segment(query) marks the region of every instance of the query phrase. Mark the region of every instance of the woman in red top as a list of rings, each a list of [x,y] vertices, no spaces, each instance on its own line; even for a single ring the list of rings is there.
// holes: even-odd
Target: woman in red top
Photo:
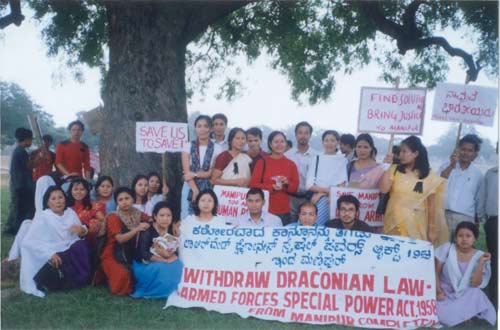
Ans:
[[[98,202],[91,201],[90,196],[90,185],[86,180],[79,178],[72,180],[68,190],[69,194],[68,195],[67,202],[68,206],[72,208],[78,216],[80,220],[80,222],[88,228],[88,233],[85,238],[89,242],[91,249],[95,249],[95,242],[97,235],[101,229],[106,212],[105,204]]]
[[[284,156],[287,144],[284,133],[277,131],[273,131],[268,138],[268,145],[270,154],[257,161],[251,178],[250,187],[268,190],[270,194],[269,201],[269,212],[281,218],[284,226],[291,222],[289,198],[288,192],[293,194],[297,192],[299,181],[299,175],[295,163]]]
[[[129,188],[125,187],[121,187],[116,190],[114,197],[118,206],[118,210],[107,215],[105,220],[106,226],[106,232],[100,232],[100,235],[106,235],[106,242],[103,250],[100,256],[102,268],[107,278],[110,290],[112,294],[121,295],[128,295],[133,291],[132,282],[133,284],[131,268],[136,244],[137,233],[147,230],[150,226],[148,222],[151,217],[133,207],[133,191]]]

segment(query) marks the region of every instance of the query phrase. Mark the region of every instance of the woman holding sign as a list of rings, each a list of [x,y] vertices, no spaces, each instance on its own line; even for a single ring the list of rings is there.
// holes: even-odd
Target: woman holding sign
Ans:
[[[220,146],[210,140],[210,131],[212,127],[212,121],[210,117],[205,115],[199,115],[195,121],[195,130],[197,138],[190,143],[182,153],[182,165],[184,182],[181,204],[181,220],[189,215],[193,214],[193,207],[199,192],[205,189],[210,189],[212,186],[210,180],[214,163],[217,156],[221,151]]]
[[[271,152],[269,156],[266,155],[257,162],[251,178],[250,187],[268,190],[270,195],[269,200],[269,212],[281,218],[283,225],[287,225],[291,222],[289,193],[294,194],[297,192],[299,181],[299,175],[295,163],[284,156],[287,144],[285,134],[279,131],[273,131],[268,137],[268,146]]]
[[[213,185],[219,185],[243,187],[248,187],[251,175],[250,164],[252,163],[252,159],[242,151],[246,143],[246,134],[244,130],[238,127],[231,129],[228,138],[229,150],[223,152],[217,156],[214,167],[212,172],[211,181]]]
[[[381,193],[391,192],[384,217],[384,224],[383,233],[390,235],[401,236],[431,241],[436,247],[448,241],[448,231],[444,215],[443,200],[444,202],[445,180],[441,178],[431,171],[428,160],[427,151],[418,137],[410,136],[401,142],[400,149],[400,164],[391,166],[383,175],[379,186]],[[392,153],[385,157],[384,162],[392,163]]]
[[[328,199],[330,191],[330,186],[334,186],[347,182],[347,176],[346,168],[347,164],[347,158],[341,154],[337,154],[337,146],[340,139],[338,132],[332,130],[328,130],[323,133],[322,138],[324,153],[315,157],[308,168],[306,186],[311,195],[311,202],[316,205],[318,213],[316,223],[318,225],[325,225],[329,218],[329,204]]]
[[[172,208],[165,202],[159,202],[155,206],[152,212],[154,221],[149,229],[139,233],[138,241],[132,266],[134,276],[136,280],[135,289],[131,296],[137,298],[167,298],[171,292],[175,290],[180,280],[183,267],[176,254],[178,243],[178,239],[172,235],[172,225],[173,219]]]

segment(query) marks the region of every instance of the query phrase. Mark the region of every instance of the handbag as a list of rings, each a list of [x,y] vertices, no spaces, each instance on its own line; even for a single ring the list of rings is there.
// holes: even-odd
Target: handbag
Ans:
[[[63,289],[64,279],[64,274],[62,270],[62,265],[58,268],[54,267],[48,261],[37,273],[33,278],[37,286],[40,291],[55,291]]]

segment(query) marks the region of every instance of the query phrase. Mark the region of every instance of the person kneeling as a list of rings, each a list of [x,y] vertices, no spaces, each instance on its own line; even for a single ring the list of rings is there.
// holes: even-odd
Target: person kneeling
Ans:
[[[87,242],[81,239],[88,231],[81,223],[75,212],[66,206],[66,197],[61,188],[51,185],[43,196],[43,210],[36,215],[21,245],[21,262],[20,287],[22,291],[40,297],[45,297],[44,291],[51,291],[66,290],[84,287],[89,283],[91,269],[89,248]]]
[[[152,213],[154,221],[150,228],[140,233],[132,267],[136,281],[135,290],[131,296],[137,298],[166,298],[176,289],[182,274],[183,266],[176,253],[179,242],[177,238],[172,235],[172,222],[173,218],[172,207],[166,202],[160,202],[155,205]]]
[[[332,228],[368,232],[372,233],[373,229],[367,224],[359,219],[359,212],[360,204],[359,200],[355,197],[351,195],[344,195],[339,197],[337,201],[337,209],[338,209],[340,218],[335,219],[327,221],[325,227]]]

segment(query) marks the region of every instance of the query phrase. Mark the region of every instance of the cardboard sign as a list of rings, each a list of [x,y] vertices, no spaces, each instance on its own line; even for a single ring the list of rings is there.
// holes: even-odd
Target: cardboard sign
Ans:
[[[184,269],[177,291],[171,294],[166,305],[185,308],[198,307],[223,313],[236,313],[245,318],[252,316],[260,319],[315,324],[338,324],[368,328],[392,328],[405,329],[421,327],[434,327],[439,325],[436,313],[434,257],[432,245],[428,242],[401,237],[387,236],[355,231],[330,229],[324,227],[224,228],[201,225],[182,233],[179,253]]]
[[[101,172],[100,165],[100,158],[99,153],[97,153],[90,151],[90,165],[94,170],[96,174],[99,174]]]
[[[345,195],[353,195],[360,201],[360,212],[359,219],[371,226],[383,226],[383,215],[375,213],[379,202],[379,189],[361,189],[345,187],[330,187],[330,218],[338,218],[337,201],[340,196]]]
[[[358,121],[358,132],[364,132],[393,134],[405,134],[418,135],[422,134],[425,108],[426,93],[426,89],[422,88],[412,88],[404,89],[363,87],[361,90],[360,107]]]
[[[218,198],[218,206],[217,213],[218,217],[225,219],[225,223],[232,223],[239,217],[244,215],[248,213],[246,202],[246,195],[249,189],[249,188],[238,187],[228,186],[223,186],[215,185],[213,190]],[[265,203],[262,211],[268,211],[269,201],[269,192],[264,189]]]
[[[494,120],[498,99],[498,89],[489,87],[478,86],[462,84],[438,83],[436,88],[432,116],[433,120],[453,122],[458,122],[468,124],[476,124],[490,127],[494,125]]]
[[[154,152],[158,153],[171,152],[181,152],[189,142],[188,137],[188,130],[187,123],[154,122],[136,122],[136,152]]]

